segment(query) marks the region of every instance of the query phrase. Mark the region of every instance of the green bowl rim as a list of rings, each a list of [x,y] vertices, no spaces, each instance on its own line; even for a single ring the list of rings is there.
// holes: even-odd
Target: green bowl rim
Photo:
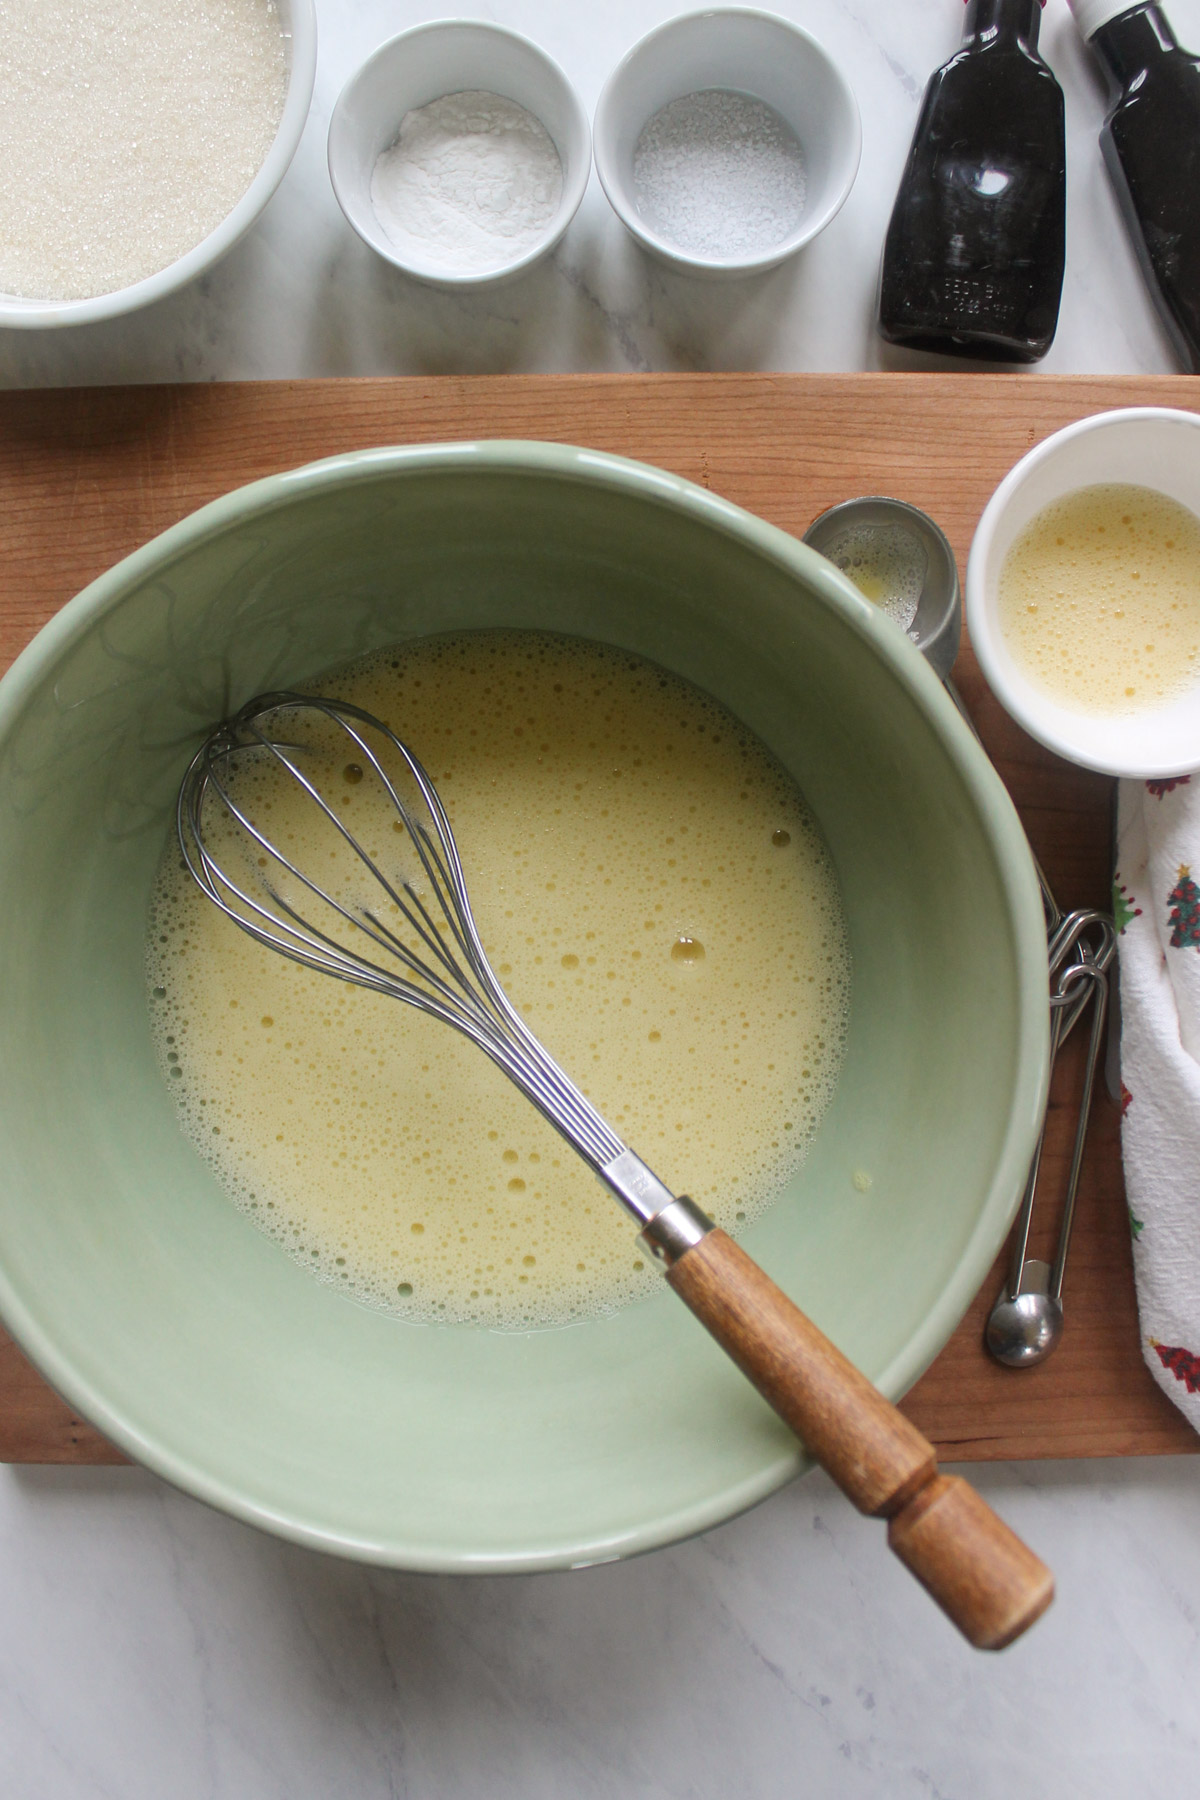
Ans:
[[[1001,1149],[985,1201],[957,1269],[921,1326],[873,1379],[889,1400],[898,1400],[927,1368],[953,1333],[991,1266],[1015,1214],[1045,1107],[1049,1069],[1043,910],[1027,838],[1001,779],[925,660],[844,575],[797,538],[707,490],[657,467],[585,447],[524,440],[475,441],[386,446],[343,453],[241,486],[195,510],[96,578],[42,627],[0,680],[0,750],[31,692],[50,674],[61,653],[121,601],[128,587],[245,519],[288,506],[302,496],[396,472],[422,473],[446,466],[598,484],[680,511],[740,542],[801,581],[867,641],[924,713],[954,761],[990,838],[1018,954],[1017,1080]],[[766,1461],[758,1473],[613,1540],[480,1557],[430,1554],[316,1525],[296,1506],[291,1514],[258,1503],[186,1458],[147,1439],[80,1374],[25,1308],[0,1264],[0,1319],[57,1392],[117,1447],[180,1489],[235,1517],[310,1548],[380,1565],[434,1573],[497,1573],[571,1568],[639,1554],[692,1536],[745,1512],[813,1463],[802,1450]]]

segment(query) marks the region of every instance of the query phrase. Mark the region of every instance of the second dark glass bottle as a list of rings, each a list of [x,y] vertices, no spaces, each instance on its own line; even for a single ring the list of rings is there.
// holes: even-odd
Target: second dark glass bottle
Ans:
[[[1200,373],[1200,58],[1180,47],[1162,10],[1151,0],[1070,0],[1076,19],[1107,75],[1111,105],[1101,133],[1103,155],[1144,274],[1186,368]]]
[[[1045,355],[1055,335],[1063,276],[1065,247],[1065,143],[1063,93],[1038,51],[1041,0],[967,0],[964,39],[959,51],[929,81],[885,241],[879,292],[879,327],[887,341],[954,355],[1000,360],[1033,361]]]

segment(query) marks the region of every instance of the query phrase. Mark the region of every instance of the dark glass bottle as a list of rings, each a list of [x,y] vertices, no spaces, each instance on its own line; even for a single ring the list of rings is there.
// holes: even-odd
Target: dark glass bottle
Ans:
[[[889,342],[955,355],[1001,360],[1032,361],[1044,356],[1054,338],[1062,286],[1065,244],[1065,145],[1063,93],[1038,51],[1040,0],[967,0],[964,40],[959,51],[929,81],[885,241],[879,291],[879,329]]]
[[[1075,14],[1106,73],[1113,102],[1101,132],[1102,152],[1147,282],[1185,366],[1200,373],[1200,59],[1179,46],[1158,4],[1143,4],[1124,11],[1094,0],[1091,7],[1075,4]]]

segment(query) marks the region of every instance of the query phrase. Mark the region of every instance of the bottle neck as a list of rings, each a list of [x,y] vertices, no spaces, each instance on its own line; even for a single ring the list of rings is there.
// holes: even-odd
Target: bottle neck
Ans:
[[[1158,4],[1147,4],[1120,15],[1098,28],[1089,41],[1118,92],[1126,90],[1158,56],[1178,48],[1177,40]]]
[[[1022,47],[1032,53],[1037,49],[1041,16],[1041,0],[967,0],[963,42],[964,47],[983,48],[1002,42]]]

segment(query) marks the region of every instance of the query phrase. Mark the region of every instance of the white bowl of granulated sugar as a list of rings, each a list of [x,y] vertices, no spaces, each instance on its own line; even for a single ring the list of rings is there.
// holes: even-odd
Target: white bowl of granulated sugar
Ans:
[[[614,211],[641,246],[675,270],[705,277],[739,277],[771,269],[812,240],[836,215],[853,187],[861,152],[861,125],[855,94],[829,53],[810,34],[783,18],[750,9],[728,9],[683,15],[655,29],[634,46],[610,76],[597,105],[593,128],[597,174]]]
[[[317,61],[314,0],[153,0],[37,0],[35,4],[6,9],[0,69],[0,328],[40,329],[98,323],[155,302],[209,270],[254,224],[288,169],[308,117]]]
[[[383,258],[425,283],[459,290],[514,279],[548,254],[560,240],[580,204],[590,172],[591,152],[588,118],[564,74],[539,48],[513,32],[490,24],[446,21],[415,27],[384,44],[345,85],[332,114],[328,145],[329,172],[338,202],[357,234]]]

